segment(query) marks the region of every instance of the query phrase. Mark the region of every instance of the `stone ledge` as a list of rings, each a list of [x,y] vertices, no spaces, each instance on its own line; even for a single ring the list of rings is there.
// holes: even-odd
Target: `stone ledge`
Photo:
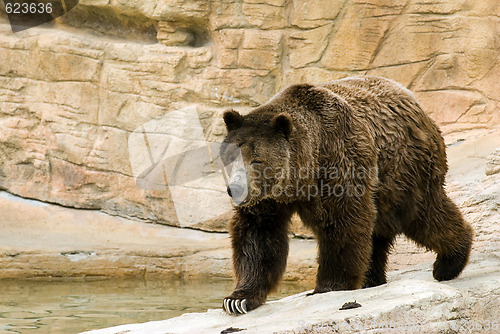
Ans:
[[[306,292],[284,298],[278,301],[270,302],[245,315],[237,317],[228,315],[221,310],[210,310],[205,313],[189,313],[169,320],[119,326],[111,328],[86,332],[88,334],[141,334],[172,333],[222,333],[230,328],[242,330],[237,333],[356,333],[360,332],[395,333],[443,333],[458,332],[472,328],[482,333],[496,333],[500,325],[500,296],[498,290],[500,286],[500,274],[498,270],[500,259],[498,255],[474,255],[471,262],[459,278],[451,281],[440,283],[433,281],[430,270],[423,270],[422,265],[392,273],[387,284],[379,287],[352,291],[340,291],[306,297]],[[358,302],[362,307],[346,310],[339,310],[345,302]]]

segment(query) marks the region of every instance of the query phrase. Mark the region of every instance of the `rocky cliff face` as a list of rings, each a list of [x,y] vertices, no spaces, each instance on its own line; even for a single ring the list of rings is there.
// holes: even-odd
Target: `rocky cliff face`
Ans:
[[[499,124],[500,88],[499,43],[500,7],[497,0],[474,1],[414,0],[342,0],[328,3],[318,0],[163,0],[146,1],[82,0],[72,11],[51,23],[14,34],[10,30],[4,8],[0,6],[0,180],[0,187],[18,195],[78,208],[98,209],[113,214],[164,223],[176,226],[180,224],[173,199],[178,195],[169,187],[138,187],[134,164],[159,162],[151,147],[162,149],[162,137],[150,137],[142,125],[176,110],[195,110],[200,142],[221,140],[224,129],[219,117],[225,108],[232,107],[244,110],[264,102],[286,85],[302,82],[314,83],[343,77],[352,74],[373,74],[395,79],[414,91],[424,107],[439,124],[459,123],[478,127]],[[190,227],[224,231],[228,213],[223,210],[204,219],[186,220]],[[195,197],[188,196],[196,205],[187,209],[218,206],[218,202],[202,202],[205,197],[217,198],[224,192],[213,188],[210,184]],[[131,146],[130,139],[133,133],[145,134],[142,142]],[[164,119],[162,125],[173,121]]]

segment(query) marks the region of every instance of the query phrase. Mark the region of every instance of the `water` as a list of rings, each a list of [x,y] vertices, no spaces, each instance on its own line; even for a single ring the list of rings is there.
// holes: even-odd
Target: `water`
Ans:
[[[232,290],[233,284],[232,280],[200,281],[169,280],[119,279],[94,280],[72,279],[60,279],[58,280],[0,280],[0,334],[14,333],[55,334],[69,334],[130,323],[137,323],[171,318],[189,312],[203,312],[210,308],[219,308],[223,297],[227,296]],[[312,288],[291,283],[282,285],[279,293],[274,295],[272,299],[300,292]]]

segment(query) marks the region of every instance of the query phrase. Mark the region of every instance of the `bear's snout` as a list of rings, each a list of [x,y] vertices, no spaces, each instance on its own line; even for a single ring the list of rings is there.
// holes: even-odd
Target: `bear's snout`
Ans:
[[[246,175],[245,170],[241,168],[235,171],[235,172],[230,179],[228,183],[229,183],[227,189],[228,194],[236,205],[240,205],[246,203],[248,195],[248,190],[247,179]]]
[[[237,199],[241,198],[244,195],[245,189],[239,185],[235,184],[231,184],[227,187],[227,191],[230,197]]]

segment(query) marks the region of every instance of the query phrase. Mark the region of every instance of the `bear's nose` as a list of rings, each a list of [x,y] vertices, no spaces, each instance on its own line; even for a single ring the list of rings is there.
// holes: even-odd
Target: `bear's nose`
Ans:
[[[231,184],[227,187],[227,191],[230,197],[237,199],[241,197],[244,193],[244,188],[236,184]]]

